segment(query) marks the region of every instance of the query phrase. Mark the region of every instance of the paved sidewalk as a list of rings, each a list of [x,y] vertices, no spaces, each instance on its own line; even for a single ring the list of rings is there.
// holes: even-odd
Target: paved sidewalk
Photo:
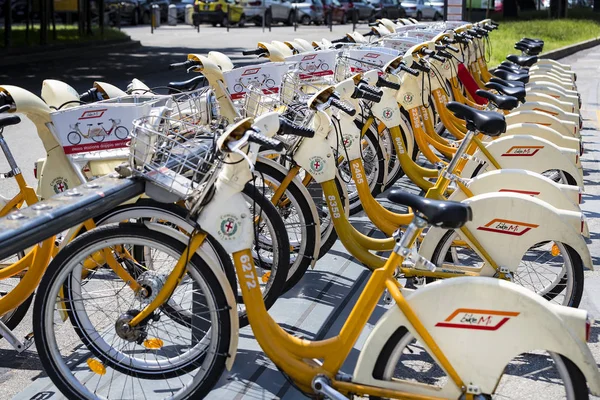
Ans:
[[[308,272],[299,285],[280,299],[272,309],[271,313],[277,321],[311,339],[324,338],[337,331],[344,321],[368,277],[368,272],[352,259],[338,241],[330,253],[318,263],[316,269]],[[561,60],[574,66],[579,78],[577,83],[584,102],[583,110],[586,151],[582,159],[585,174],[586,192],[582,206],[586,213],[591,234],[589,245],[595,265],[600,265],[600,113],[599,79],[600,73],[600,46]],[[276,399],[296,400],[304,397],[292,387],[260,350],[248,327],[241,331],[240,348],[233,370],[223,376],[216,388],[207,398],[211,399]],[[61,399],[60,395],[41,371],[34,347],[19,355],[0,340],[0,399]],[[6,130],[6,136],[17,157],[17,162],[28,172],[32,159],[43,156],[38,140],[29,123]],[[177,39],[183,44],[180,50],[167,49],[170,42],[163,38],[145,38],[133,31],[140,28],[131,28],[133,38],[144,42],[151,39],[156,41],[154,50],[156,57],[150,62],[139,60],[147,69],[154,64],[157,70],[178,57],[183,57],[190,49],[182,43],[197,33],[193,32]],[[581,307],[600,318],[600,272],[586,271],[585,292]],[[539,386],[539,399],[553,399],[553,392],[547,378],[534,362],[525,366],[529,372],[524,384]],[[255,37],[230,47],[223,29],[211,36],[211,28],[203,28],[197,45],[203,48],[209,41],[211,46],[218,45],[219,37],[223,37],[221,45],[231,49],[245,48]],[[364,340],[377,319],[387,307],[380,304],[344,366],[343,371],[351,374]],[[596,360],[600,365],[600,323],[596,322],[593,327],[590,345]],[[371,228],[364,217],[354,220],[362,225],[365,232],[369,232]],[[26,334],[31,326],[27,318],[17,333]],[[163,79],[165,74],[157,72],[143,76],[149,79]],[[136,70],[134,66],[123,63],[117,67],[123,71]],[[88,76],[77,82],[89,81],[94,78]],[[4,160],[0,160],[0,171],[5,168]],[[334,38],[339,36],[337,31],[327,37]],[[131,61],[138,56],[125,56]],[[130,80],[132,74],[122,77]],[[513,395],[519,397],[518,388]],[[323,34],[320,29],[315,35]]]

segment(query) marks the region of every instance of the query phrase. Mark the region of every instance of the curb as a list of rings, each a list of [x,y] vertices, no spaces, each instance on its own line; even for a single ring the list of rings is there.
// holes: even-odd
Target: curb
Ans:
[[[33,50],[13,55],[7,54],[0,58],[0,66],[12,66],[31,62],[33,56],[40,61],[48,61],[75,57],[79,58],[87,56],[91,56],[100,52],[107,50],[113,51],[118,50],[133,49],[141,47],[140,41],[124,40],[113,40],[103,42],[81,43],[75,46],[64,46],[48,47],[41,51]]]
[[[592,39],[571,45],[567,46],[544,53],[540,54],[540,58],[556,60],[569,56],[575,53],[595,46],[600,45],[600,38],[595,38],[597,39]]]

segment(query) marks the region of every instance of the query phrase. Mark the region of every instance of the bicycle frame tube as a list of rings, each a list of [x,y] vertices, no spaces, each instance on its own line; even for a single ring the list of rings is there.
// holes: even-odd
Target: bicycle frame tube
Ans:
[[[414,312],[399,290],[393,276],[396,266],[401,264],[403,259],[398,253],[393,252],[382,268],[375,269],[348,318],[337,336],[319,341],[310,341],[293,336],[284,331],[271,317],[265,308],[252,257],[251,250],[247,249],[233,254],[234,262],[249,320],[256,338],[266,355],[294,381],[302,390],[310,391],[312,380],[321,373],[333,379],[350,352],[376,306],[384,289],[391,286],[398,305],[448,374],[455,384],[462,388],[462,381]],[[346,390],[355,393],[368,393],[371,389],[350,383],[345,383]],[[412,246],[422,230],[414,227],[408,240]],[[420,398],[407,396],[393,391],[396,398]],[[312,359],[322,360],[322,364],[315,363]]]
[[[187,265],[193,256],[206,238],[206,233],[201,232],[192,236],[189,244],[184,255],[179,259],[173,270],[169,275],[163,287],[152,302],[148,305],[137,315],[129,322],[129,326],[136,326],[140,323],[159,307],[167,301],[185,274]]]

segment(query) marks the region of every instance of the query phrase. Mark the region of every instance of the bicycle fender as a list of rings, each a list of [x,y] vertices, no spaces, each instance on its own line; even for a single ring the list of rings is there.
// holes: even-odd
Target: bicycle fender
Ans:
[[[22,113],[33,122],[37,129],[38,135],[42,141],[46,152],[60,146],[53,134],[50,131],[47,125],[51,124],[50,112],[52,111],[46,103],[40,98],[34,94],[22,88],[11,85],[0,85],[0,91],[8,94],[13,99],[13,109],[10,111]]]
[[[570,102],[574,105],[579,106],[579,98],[577,93],[570,92],[566,92],[558,87],[548,86],[540,84],[536,82],[525,87],[527,95],[531,92],[534,92],[546,94],[561,101]]]
[[[224,291],[229,308],[229,314],[231,321],[230,343],[228,351],[228,357],[226,363],[227,370],[230,371],[234,363],[237,352],[239,333],[239,320],[237,310],[237,306],[236,297],[233,292],[230,284],[212,250],[207,250],[211,247],[203,245],[195,252],[205,260],[207,264],[218,280]],[[176,239],[186,245],[189,243],[189,237],[178,231],[163,224],[146,222],[145,224],[148,228],[168,235]]]
[[[320,220],[316,206],[310,194],[307,189],[297,177],[293,178],[296,183],[297,188],[298,187],[302,194],[308,201],[313,219],[315,222],[316,238],[316,242],[315,249],[311,263],[311,268],[313,268],[317,261],[320,250],[321,241],[320,228]],[[257,162],[265,164],[281,172],[282,174],[287,175],[288,171],[285,167],[275,161],[259,155]]]
[[[504,169],[486,172],[470,179],[466,186],[475,195],[498,192],[520,193],[540,199],[559,209],[577,212],[581,213],[579,202],[579,188],[576,186],[559,184],[540,174],[522,169]],[[449,196],[448,200],[461,201],[467,199],[467,195],[461,190],[456,190]]]
[[[582,371],[593,394],[600,395],[600,372],[585,340],[586,311],[551,304],[527,289],[503,280],[475,277],[447,279],[430,284],[415,291],[403,291],[407,301],[426,329],[463,381],[477,387],[485,394],[493,393],[507,364],[520,354],[540,349],[557,353],[569,359]],[[458,398],[462,393],[450,378],[442,388],[398,381],[379,381],[372,376],[375,366],[388,340],[398,328],[403,326],[424,345],[424,342],[398,307],[392,307],[379,320],[367,339],[360,353],[353,375],[353,383],[376,386],[439,398]],[[435,359],[429,348],[428,353]]]
[[[500,136],[502,137],[516,135],[529,135],[545,139],[558,146],[578,151],[580,150],[581,143],[580,139],[570,136],[565,136],[559,133],[555,130],[549,127],[532,123],[518,123],[507,126],[507,131]]]
[[[531,91],[527,93],[527,103],[531,102],[541,102],[553,105],[561,109],[566,112],[579,114],[579,109],[573,103],[559,100],[549,95],[542,93]]]
[[[569,112],[565,111],[559,107],[555,105],[542,101],[533,101],[528,98],[526,103],[518,107],[515,111],[538,111],[546,113],[551,115],[562,121],[566,121],[570,122],[574,124],[578,127],[579,125],[580,117],[579,113]]]
[[[502,168],[523,169],[539,173],[551,170],[559,170],[569,174],[575,181],[578,186],[583,189],[584,185],[580,163],[577,151],[559,147],[547,140],[529,135],[514,135],[497,139],[488,144],[486,148],[497,161]],[[463,177],[471,177],[475,169],[479,164],[475,159],[487,160],[485,155],[478,149],[474,155],[475,158],[468,161],[462,173]],[[485,168],[491,170],[495,168],[489,163]]]
[[[571,82],[567,82],[558,78],[547,75],[530,75],[529,80],[532,84],[542,84],[547,85],[557,86],[569,91],[576,91],[577,89],[575,85]]]
[[[505,116],[506,123],[509,125],[520,123],[532,123],[544,126],[548,126],[564,136],[573,137],[579,137],[579,123],[576,124],[570,121],[562,120],[554,116],[542,111],[532,110],[519,110],[512,112]]]

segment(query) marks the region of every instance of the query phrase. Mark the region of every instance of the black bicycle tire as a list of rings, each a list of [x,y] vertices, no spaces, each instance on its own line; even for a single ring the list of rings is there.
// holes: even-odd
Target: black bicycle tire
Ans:
[[[49,353],[50,345],[45,332],[46,303],[50,300],[54,303],[56,299],[48,299],[45,293],[51,288],[61,269],[62,265],[88,246],[109,237],[118,235],[132,237],[150,238],[181,253],[185,252],[186,245],[168,235],[161,233],[139,224],[124,223],[117,225],[110,225],[97,228],[80,236],[72,241],[60,251],[50,264],[42,279],[34,305],[34,335],[41,363],[54,384],[69,398],[80,398],[80,394],[75,392],[70,387],[57,372],[58,368]],[[195,253],[189,263],[202,275],[212,289],[215,304],[220,304],[216,313],[225,315],[219,322],[220,332],[214,365],[218,362],[220,366],[212,370],[194,392],[199,393],[207,393],[216,383],[225,367],[231,331],[227,301],[223,291],[215,288],[221,288],[220,284],[216,277],[205,262]],[[105,356],[94,346],[94,341],[85,336],[74,324],[73,328],[89,351],[112,368],[122,373],[132,373],[123,369],[120,363],[115,363]],[[145,373],[137,373],[139,377],[152,378],[159,376],[163,379],[180,375],[198,368],[198,359],[205,358],[201,356],[192,362],[173,371],[149,374]],[[73,314],[67,311],[72,322]]]

